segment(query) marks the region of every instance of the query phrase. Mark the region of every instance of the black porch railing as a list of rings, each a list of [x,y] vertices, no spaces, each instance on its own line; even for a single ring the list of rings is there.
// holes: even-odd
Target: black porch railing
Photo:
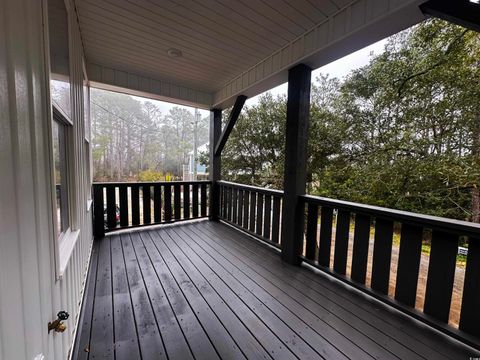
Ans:
[[[480,335],[480,226],[477,224],[366,205],[306,195],[301,197],[305,206],[306,217],[303,260],[308,263],[418,319],[469,344],[478,348]],[[459,331],[449,323],[457,260],[457,255],[460,236],[468,239],[468,254],[463,283],[463,294],[461,298],[459,321]],[[419,281],[423,242],[427,237],[431,245],[423,306],[423,311],[415,308],[418,292],[417,285]],[[396,279],[390,279],[393,264],[392,247],[395,229],[401,229],[398,234],[400,243],[396,265]],[[368,287],[366,277],[371,237],[373,237],[373,252]],[[347,266],[351,269],[347,277]],[[393,294],[390,288],[393,282]],[[352,244],[349,251],[349,240]]]
[[[282,206],[283,191],[275,190],[223,181],[216,182],[219,186],[220,204],[219,218],[240,229],[276,247],[280,247],[281,239],[281,230],[280,230]]]
[[[175,181],[173,182],[148,182],[126,183],[93,183],[94,209],[94,231],[96,237],[100,237],[109,231],[135,227],[152,225],[192,219],[208,217],[208,198],[210,181]]]

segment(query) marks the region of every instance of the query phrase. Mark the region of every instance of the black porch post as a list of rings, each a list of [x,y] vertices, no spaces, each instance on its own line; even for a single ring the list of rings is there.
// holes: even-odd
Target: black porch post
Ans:
[[[285,157],[284,182],[284,199],[282,215],[282,260],[292,264],[299,264],[303,232],[304,217],[302,205],[298,196],[305,194],[306,181],[307,144],[308,136],[310,105],[311,73],[311,69],[304,64],[300,64],[289,70],[288,83],[287,115],[286,128]]]
[[[212,183],[210,189],[210,209],[209,216],[210,220],[217,221],[219,212],[219,190],[217,182],[221,179],[221,154],[215,155],[215,149],[221,134],[222,109],[212,109],[210,116],[210,140],[209,163],[209,178]]]

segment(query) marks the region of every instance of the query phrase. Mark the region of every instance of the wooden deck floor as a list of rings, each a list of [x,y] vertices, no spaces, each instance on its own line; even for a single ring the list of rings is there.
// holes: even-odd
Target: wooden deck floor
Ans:
[[[202,221],[108,236],[95,243],[73,359],[241,359],[373,359],[466,359],[477,354],[444,336],[396,312],[328,277],[302,267],[293,267],[281,262],[279,254],[247,236],[225,225],[207,221]]]

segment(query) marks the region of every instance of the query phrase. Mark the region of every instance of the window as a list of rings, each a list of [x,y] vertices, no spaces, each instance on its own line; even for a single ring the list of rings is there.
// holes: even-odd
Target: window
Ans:
[[[52,124],[53,140],[53,150],[55,189],[56,221],[57,239],[62,240],[64,234],[70,226],[69,205],[68,176],[67,162],[68,154],[67,145],[68,127],[71,126],[66,119],[66,118],[61,115],[58,109],[54,106],[54,115]]]
[[[70,74],[69,51],[69,39],[67,11],[63,0],[48,0],[48,7],[49,29],[50,59],[50,67],[51,73],[50,86],[52,103],[65,114],[69,119],[71,116],[71,93]]]

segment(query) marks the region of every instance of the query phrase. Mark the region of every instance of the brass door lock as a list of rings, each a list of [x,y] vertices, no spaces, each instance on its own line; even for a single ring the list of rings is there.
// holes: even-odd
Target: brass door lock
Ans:
[[[66,330],[67,326],[61,321],[65,321],[69,318],[69,314],[65,311],[60,311],[57,315],[57,319],[52,322],[48,322],[48,330],[49,334],[53,329],[57,332],[63,333]]]

